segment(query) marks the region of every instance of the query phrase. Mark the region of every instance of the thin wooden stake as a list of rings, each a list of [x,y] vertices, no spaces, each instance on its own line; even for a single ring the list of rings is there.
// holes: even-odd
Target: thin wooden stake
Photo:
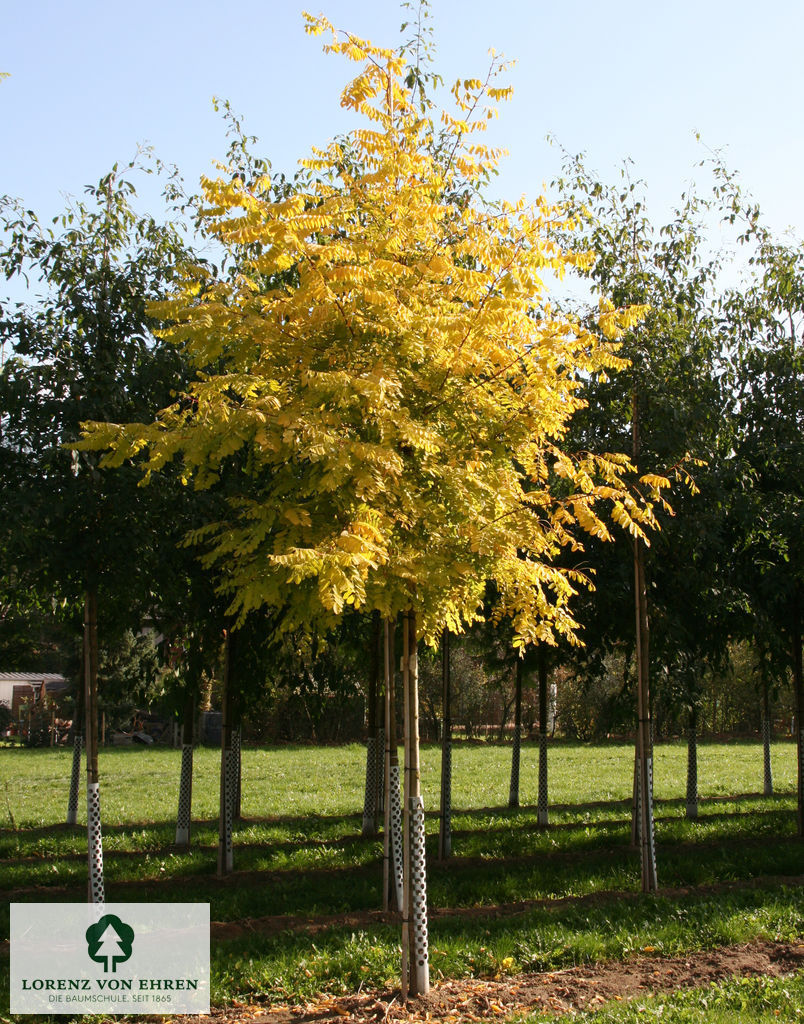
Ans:
[[[540,645],[538,652],[539,708],[539,756],[537,824],[541,827],[546,827],[549,822],[548,768],[548,734],[547,730],[548,708],[547,692],[548,674],[547,656],[544,645]]]
[[[521,737],[522,682],[523,671],[522,658],[518,657],[516,663],[515,694],[515,715],[509,791],[508,808],[513,809],[518,808],[520,804],[519,795],[520,783]]]

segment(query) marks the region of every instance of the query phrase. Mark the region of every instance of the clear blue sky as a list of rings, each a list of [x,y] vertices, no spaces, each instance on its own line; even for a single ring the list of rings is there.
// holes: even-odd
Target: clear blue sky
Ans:
[[[549,131],[571,152],[586,151],[589,163],[610,181],[623,157],[633,158],[637,175],[649,180],[654,214],[661,217],[696,172],[693,165],[707,154],[693,137],[696,130],[710,148],[722,148],[778,232],[791,225],[797,237],[804,235],[802,171],[804,164],[804,4],[799,0],[676,0],[672,3],[623,0],[431,0],[439,71],[447,83],[485,71],[489,46],[518,61],[510,78],[516,93],[494,128],[494,141],[510,149],[499,188],[507,195],[534,194],[559,171],[560,153],[544,141]],[[3,10],[0,68],[13,76],[0,83],[3,158],[0,164],[0,191],[18,196],[43,216],[63,208],[62,193],[79,194],[86,183],[96,181],[115,160],[126,161],[141,141],[151,143],[162,160],[176,163],[192,187],[226,151],[222,121],[212,108],[213,94],[229,100],[276,169],[293,171],[297,160],[347,126],[337,96],[355,66],[321,52],[321,40],[305,36],[297,0],[243,0],[230,4],[208,0],[138,0],[125,4],[108,0],[36,0],[25,3],[7,1]],[[328,0],[322,11],[337,25],[382,44],[396,45],[404,14],[395,0]]]

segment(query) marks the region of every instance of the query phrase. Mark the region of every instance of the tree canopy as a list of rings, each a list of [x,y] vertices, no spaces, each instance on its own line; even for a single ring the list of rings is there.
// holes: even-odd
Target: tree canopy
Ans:
[[[589,265],[593,255],[561,248],[555,238],[567,219],[545,200],[489,203],[482,187],[501,155],[475,140],[510,90],[495,84],[503,66],[495,59],[486,79],[460,80],[452,89],[454,105],[437,124],[430,106],[416,105],[402,53],[337,33],[325,19],[307,17],[308,32],[332,34],[326,48],[362,65],[340,100],[369,123],[303,162],[306,171],[291,189],[274,186],[268,174],[203,180],[202,228],[224,248],[236,270],[224,279],[204,266],[185,266],[179,287],[150,310],[167,322],[164,334],[186,350],[198,378],[151,423],[91,424],[79,449],[109,448],[102,464],[113,467],[140,455],[146,480],[178,456],[197,488],[212,485],[226,462],[237,457],[244,486],[230,497],[231,516],[192,535],[208,546],[208,562],[223,566],[232,609],[242,617],[260,606],[286,603],[289,583],[297,585],[288,623],[308,621],[320,608],[336,614],[352,604],[389,615],[413,607],[431,642],[445,624],[456,632],[478,615],[487,579],[496,581],[499,614],[513,617],[518,644],[573,634],[575,625],[566,604],[583,575],[554,562],[562,547],[579,547],[579,530],[610,536],[598,506],[608,501],[611,518],[638,535],[652,522],[661,480],[650,476],[644,503],[625,484],[631,466],[625,455],[569,454],[562,442],[589,375],[621,366],[615,338],[645,311],[639,307],[616,308],[602,298],[596,331],[552,309],[543,276]]]
[[[30,285],[26,301],[0,303],[0,344],[10,343],[11,354],[0,370],[0,477],[3,511],[0,539],[5,562],[4,584],[7,589],[76,604],[87,587],[100,587],[104,593],[102,613],[123,625],[135,625],[148,604],[159,534],[159,493],[148,494],[137,488],[137,473],[99,474],[97,454],[71,452],[69,446],[80,437],[80,424],[87,419],[150,416],[165,403],[182,375],[178,351],[155,340],[145,303],[161,294],[176,262],[186,254],[177,229],[133,209],[135,163],[123,169],[116,167],[48,227],[16,200],[0,196],[0,272],[7,278],[23,275]]]

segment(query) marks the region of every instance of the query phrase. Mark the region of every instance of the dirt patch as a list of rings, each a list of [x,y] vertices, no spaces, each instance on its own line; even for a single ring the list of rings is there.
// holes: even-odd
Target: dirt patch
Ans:
[[[305,932],[312,936],[330,928],[366,929],[379,924],[400,924],[400,918],[398,913],[369,910],[337,914],[313,916],[295,915],[271,915],[228,922],[211,922],[211,938],[216,941],[228,941],[240,939],[251,935],[272,936],[287,932]],[[608,890],[583,895],[532,899],[500,904],[485,904],[469,907],[427,908],[430,921],[441,919],[503,919],[521,916],[537,908],[556,908],[561,906],[602,904],[612,901],[626,901],[636,902],[644,898],[642,892]],[[657,895],[672,899],[680,899],[694,894],[700,898],[713,894],[783,885],[793,887],[804,887],[804,875],[791,876],[759,876],[753,879],[691,887],[661,887]]]
[[[680,988],[700,987],[735,976],[786,976],[804,968],[804,943],[793,945],[761,941],[668,959],[645,955],[622,962],[603,963],[538,974],[524,974],[490,980],[465,979],[437,982],[428,996],[402,1004],[399,991],[361,993],[342,997],[322,996],[318,1001],[294,1006],[263,1007],[243,1004],[214,1011],[209,1017],[174,1018],[176,1024],[342,1024],[368,1024],[372,1022],[451,1022],[492,1020],[524,1011],[541,1011],[556,1016],[600,1006],[613,1000],[621,1001]]]

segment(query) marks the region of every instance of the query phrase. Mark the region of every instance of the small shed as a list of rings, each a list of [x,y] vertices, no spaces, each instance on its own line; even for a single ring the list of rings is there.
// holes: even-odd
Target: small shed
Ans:
[[[54,745],[65,741],[72,720],[59,718],[59,702],[70,686],[66,678],[57,673],[1,672],[0,677],[0,708],[8,710],[1,716],[3,735],[16,737],[32,745]]]
[[[58,698],[69,688],[69,682],[62,674],[54,673],[0,672],[0,704],[4,704],[10,709],[14,718],[18,715],[20,705],[24,699],[38,704],[46,697]]]

